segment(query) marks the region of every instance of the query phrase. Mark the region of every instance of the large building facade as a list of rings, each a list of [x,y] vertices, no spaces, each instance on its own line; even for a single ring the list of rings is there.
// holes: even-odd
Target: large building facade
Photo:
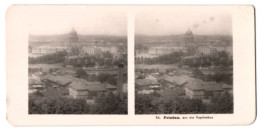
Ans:
[[[74,55],[78,55],[80,53],[79,46],[79,42],[78,35],[75,29],[74,28],[70,31],[69,36],[69,46],[71,49],[71,54]]]
[[[186,47],[194,44],[195,42],[194,38],[193,33],[189,28],[185,33],[183,39],[184,46]]]
[[[72,45],[74,43],[78,43],[79,42],[78,39],[78,35],[75,29],[74,28],[70,31],[69,36],[69,44]]]

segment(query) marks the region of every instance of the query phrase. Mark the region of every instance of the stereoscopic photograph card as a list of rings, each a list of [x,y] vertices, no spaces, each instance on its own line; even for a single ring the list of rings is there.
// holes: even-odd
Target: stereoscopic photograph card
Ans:
[[[14,5],[9,7],[6,12],[7,90],[7,119],[12,125],[21,126],[86,125],[245,125],[253,123],[256,117],[255,53],[255,19],[253,6],[220,6],[206,5],[202,6],[166,5],[155,6],[147,5],[140,6],[120,5]]]

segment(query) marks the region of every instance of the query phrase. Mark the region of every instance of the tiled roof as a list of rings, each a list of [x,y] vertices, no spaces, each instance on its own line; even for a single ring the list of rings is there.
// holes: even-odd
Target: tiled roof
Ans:
[[[58,76],[60,75],[56,76],[49,74],[48,74],[44,76],[43,79],[48,80],[53,82],[58,83],[62,85],[65,85],[71,82],[72,82],[72,80],[64,76]]]
[[[182,75],[180,76],[175,76],[163,75],[161,78],[161,79],[169,82],[174,83],[178,85],[182,85],[190,81],[193,81],[195,79],[187,76]]]
[[[217,91],[222,90],[221,84],[214,82],[204,82],[203,85],[205,91]]]
[[[149,79],[136,79],[135,84],[140,85],[138,86],[152,85],[158,85],[159,83]]]
[[[54,75],[50,74],[48,74],[44,76],[43,77],[42,79],[46,80],[44,79],[50,79],[54,77]]]
[[[29,85],[42,85],[43,84],[40,80],[36,80],[32,78],[29,78]]]
[[[102,90],[102,92],[107,91],[107,90],[103,84],[94,84],[90,86],[88,86],[88,90],[91,91],[97,91],[101,92]]]
[[[102,91],[105,92],[103,91],[107,91],[107,89],[112,88],[116,88],[116,87],[107,83],[93,82],[87,82],[87,84],[81,81],[73,81],[69,86],[75,90],[80,90],[95,91],[100,91],[98,92]]]
[[[157,78],[160,80],[166,80],[170,79],[170,77],[169,75],[165,74]],[[172,80],[170,80],[170,81],[171,81]]]
[[[202,82],[198,80],[190,82],[185,85],[186,87],[192,90],[197,90],[212,91],[221,91],[222,89],[221,84],[214,82]]]
[[[189,81],[186,85],[185,83],[186,88],[188,88],[192,90],[204,90],[203,86],[199,83],[194,81],[190,82]]]
[[[71,88],[75,90],[88,90],[88,88],[84,83],[80,82],[77,82],[76,81],[72,82],[69,86]]]
[[[63,76],[55,76],[55,80],[59,82],[59,84],[65,85],[73,81],[71,81],[71,80]]]

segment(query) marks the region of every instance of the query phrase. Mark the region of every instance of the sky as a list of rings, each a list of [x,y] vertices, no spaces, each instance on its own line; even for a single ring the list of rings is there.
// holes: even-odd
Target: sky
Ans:
[[[210,12],[209,10],[205,11],[198,11],[194,10],[186,11],[180,11],[182,10],[173,12],[169,11],[145,11],[137,13],[136,18],[136,27],[135,25],[136,34],[149,35],[170,35],[181,34],[185,33],[188,29],[192,30],[194,34],[204,35],[221,34],[228,35],[232,35],[232,18],[229,14],[219,11]]]
[[[26,17],[28,19],[29,27],[29,33],[36,35],[44,35],[63,34],[68,33],[74,28],[79,34],[84,35],[111,35],[126,36],[127,32],[127,20],[125,12],[114,10],[106,10],[91,8],[80,7],[74,8],[76,7],[70,8],[58,8],[54,6],[48,9],[44,8],[35,9],[33,8],[28,8],[31,10],[27,10]]]

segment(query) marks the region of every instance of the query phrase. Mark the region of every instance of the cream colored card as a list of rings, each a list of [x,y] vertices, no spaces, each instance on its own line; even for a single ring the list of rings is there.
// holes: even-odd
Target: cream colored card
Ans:
[[[253,123],[256,117],[255,51],[255,16],[253,6],[219,6],[207,5],[201,6],[175,5],[162,5],[158,6],[146,5],[141,6],[119,5],[14,5],[9,7],[6,13],[7,91],[7,120],[14,126],[92,125],[247,125]]]

